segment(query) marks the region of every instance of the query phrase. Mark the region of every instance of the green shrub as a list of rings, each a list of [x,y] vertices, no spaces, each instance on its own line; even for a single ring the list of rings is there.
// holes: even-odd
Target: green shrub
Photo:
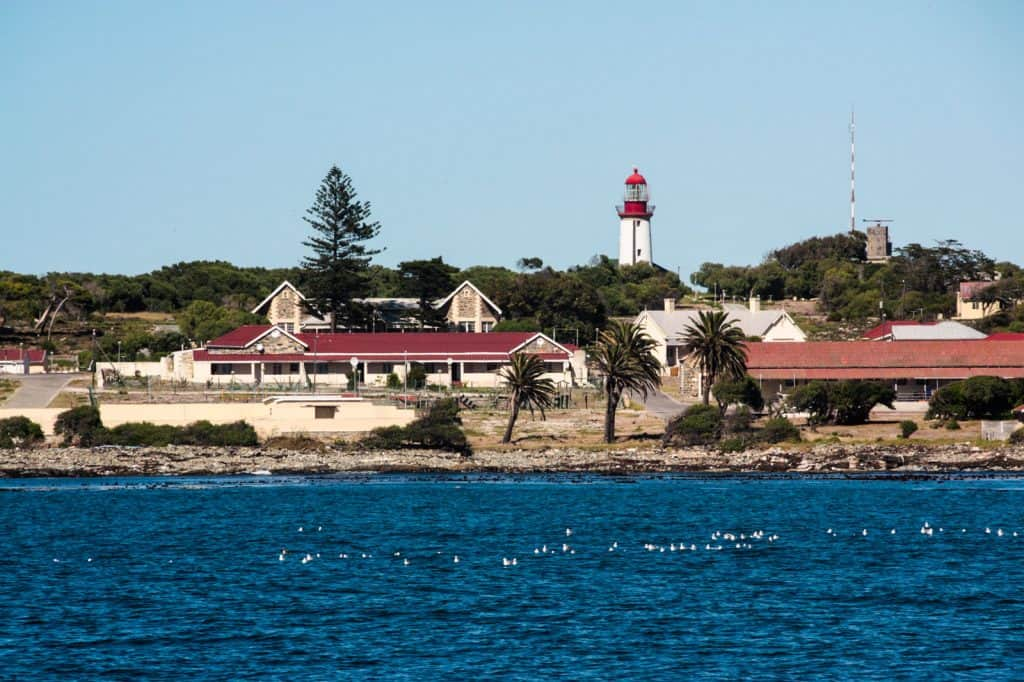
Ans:
[[[749,406],[743,405],[734,411],[726,414],[723,423],[723,432],[729,434],[735,434],[749,432],[754,418]]]
[[[181,427],[166,425],[158,425],[147,422],[126,423],[105,431],[103,444],[130,446],[143,446],[156,447],[172,445],[211,446],[254,446],[258,444],[258,438],[252,426],[243,421],[220,425],[215,425],[208,421],[203,420]]]
[[[993,376],[976,376],[944,386],[932,395],[926,418],[963,419],[1000,418],[1006,416],[1015,405],[1019,403],[1022,397],[1022,386],[1020,381],[1007,380]]]
[[[425,413],[404,427],[396,426],[381,427],[373,430],[359,442],[360,447],[367,449],[395,449],[420,447],[455,452],[465,455],[471,454],[471,449],[462,427],[458,403],[452,399],[443,399],[432,404]]]
[[[1008,442],[1012,444],[1024,444],[1024,428],[1018,428],[1009,435]]]
[[[767,443],[792,442],[797,442],[801,440],[801,435],[799,430],[787,417],[776,417],[767,420],[761,429],[758,434],[760,440]]]
[[[739,436],[728,438],[722,440],[718,443],[717,448],[720,452],[727,453],[741,452],[744,451],[753,444],[750,438]]]
[[[25,447],[40,443],[45,439],[41,428],[38,424],[23,416],[16,416],[0,420],[0,448],[10,449],[17,447]]]
[[[738,379],[724,379],[716,383],[712,388],[712,394],[723,410],[730,405],[743,405],[757,411],[763,410],[765,404],[762,392],[757,382],[747,374]]]
[[[101,443],[106,431],[103,426],[98,409],[90,405],[83,405],[66,411],[59,414],[55,422],[54,430],[57,435],[63,436],[63,445],[77,445],[88,447]]]
[[[871,410],[879,404],[892,408],[897,394],[892,387],[881,382],[854,380],[846,380],[833,382],[813,381],[799,387],[792,392],[787,402],[790,409],[809,413],[809,423],[820,424],[854,425],[866,423]]]
[[[911,435],[917,431],[919,427],[915,421],[911,420],[904,420],[899,423],[900,429],[900,437],[907,440]]]
[[[403,387],[402,381],[396,373],[393,372],[388,375],[386,382],[386,387],[389,389],[399,389]]]
[[[949,419],[945,424],[945,428],[948,430],[960,430],[961,428],[959,422],[955,419]]]
[[[707,445],[716,442],[721,435],[723,424],[723,420],[720,410],[713,406],[700,404],[696,404],[691,406],[681,415],[669,422],[662,440],[664,445],[679,446]]]
[[[414,363],[410,366],[407,381],[408,388],[415,389],[422,389],[426,384],[427,375],[424,366],[418,363]]]
[[[164,446],[174,442],[174,437],[178,429],[169,425],[158,425],[147,422],[135,422],[122,424],[106,430],[101,439],[93,444],[102,444],[128,446]]]

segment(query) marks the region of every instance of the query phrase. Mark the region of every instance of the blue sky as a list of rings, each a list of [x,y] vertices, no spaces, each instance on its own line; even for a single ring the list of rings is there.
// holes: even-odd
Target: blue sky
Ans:
[[[848,122],[851,103],[857,110],[858,216],[891,218],[894,244],[956,238],[999,259],[1024,261],[1024,225],[1019,204],[1024,191],[1024,4],[1017,2],[787,2],[499,3],[21,2],[0,2],[0,228],[0,268],[32,273],[67,271],[141,272],[183,260],[224,259],[243,265],[296,265],[305,252],[303,215],[321,178],[335,162],[348,173],[382,225],[380,264],[441,255],[454,265],[512,265],[521,256],[538,256],[556,268],[582,263],[598,252],[615,256],[622,182],[636,164],[647,177],[657,209],[652,225],[656,261],[687,276],[703,262],[754,263],[771,249],[805,237],[842,231],[848,226]]]

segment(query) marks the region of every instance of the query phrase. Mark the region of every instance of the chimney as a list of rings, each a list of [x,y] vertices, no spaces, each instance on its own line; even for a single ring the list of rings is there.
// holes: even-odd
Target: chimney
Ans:
[[[760,297],[751,296],[749,300],[749,309],[751,313],[759,313],[761,310],[761,304]]]
[[[676,302],[674,298],[664,298],[664,311],[667,313],[671,313],[675,312]]]

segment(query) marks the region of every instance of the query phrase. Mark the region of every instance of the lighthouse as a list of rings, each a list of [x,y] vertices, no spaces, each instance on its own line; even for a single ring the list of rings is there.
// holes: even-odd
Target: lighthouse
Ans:
[[[644,177],[634,167],[633,172],[625,181],[624,203],[616,207],[620,221],[619,254],[618,262],[620,266],[633,265],[640,263],[653,263],[650,220],[654,211],[654,205],[650,204],[647,183]]]

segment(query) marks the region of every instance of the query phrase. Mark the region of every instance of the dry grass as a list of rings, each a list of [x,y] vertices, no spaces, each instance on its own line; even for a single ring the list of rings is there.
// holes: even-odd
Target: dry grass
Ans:
[[[20,384],[18,381],[11,379],[0,379],[0,404],[2,404],[10,397]]]
[[[602,404],[595,407],[547,411],[547,419],[541,420],[539,412],[532,418],[529,412],[521,413],[513,431],[512,444],[503,446],[500,442],[507,424],[508,411],[487,409],[464,410],[461,414],[465,431],[473,449],[496,449],[507,448],[537,450],[554,447],[597,448],[606,447],[602,440],[604,412]],[[648,417],[645,412],[628,409],[620,409],[616,420],[617,448],[625,445],[643,447],[657,444],[665,428],[662,420]]]
[[[104,318],[110,320],[139,320],[154,323],[174,323],[175,319],[173,315],[169,313],[155,312],[134,312],[130,313],[111,312],[104,314]]]
[[[69,409],[88,403],[88,396],[85,394],[66,391],[60,391],[50,402],[47,407],[52,408]]]

